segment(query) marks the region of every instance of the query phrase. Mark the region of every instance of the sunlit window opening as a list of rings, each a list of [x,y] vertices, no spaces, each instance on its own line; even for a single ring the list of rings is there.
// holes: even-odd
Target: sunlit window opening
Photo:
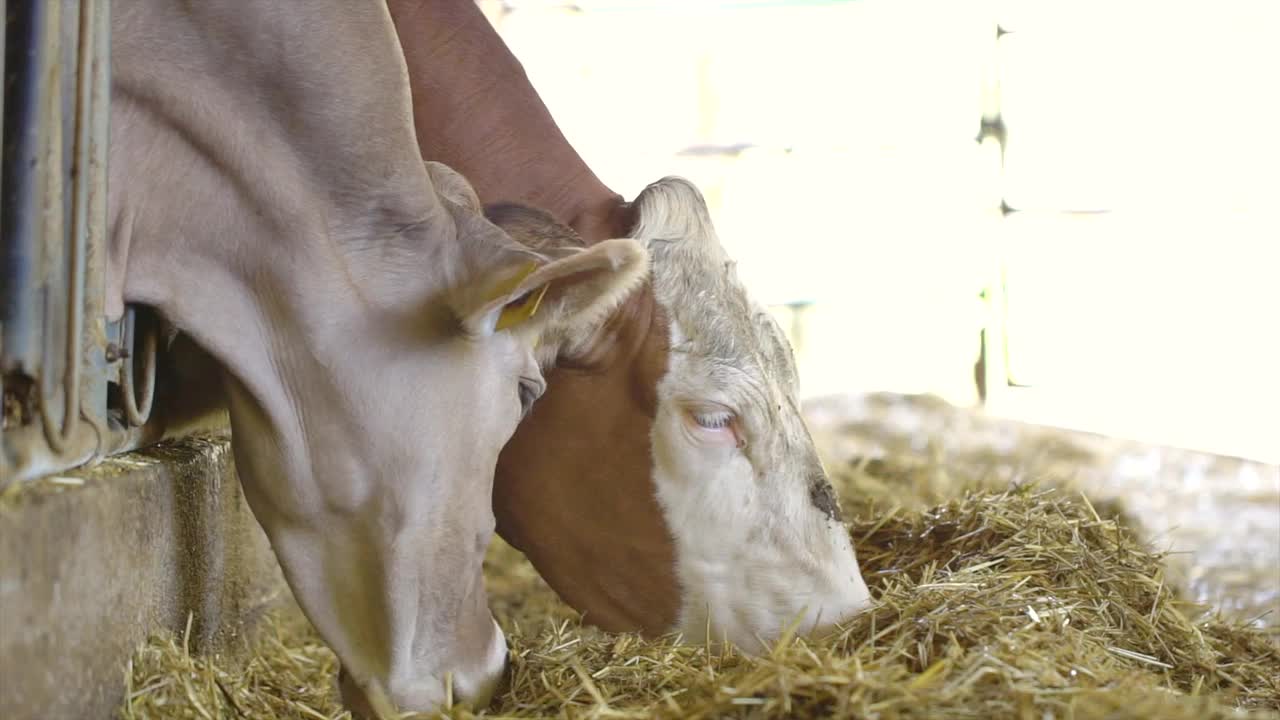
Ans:
[[[1205,3],[892,1],[518,2],[484,4],[574,146],[610,186],[629,197],[661,174],[682,173],[704,189],[721,235],[749,285],[792,333],[806,397],[858,391],[931,393],[962,406],[980,402],[974,362],[984,357],[985,408],[996,415],[1277,463],[1280,459],[1280,292],[1276,279],[1280,228],[1280,103],[1272,89],[1280,59],[1280,5],[1264,0]],[[999,118],[1004,148],[991,131],[979,141],[982,118]]]

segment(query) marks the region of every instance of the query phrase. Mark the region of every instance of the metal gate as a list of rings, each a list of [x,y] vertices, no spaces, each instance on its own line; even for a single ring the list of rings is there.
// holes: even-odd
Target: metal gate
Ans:
[[[110,0],[0,0],[5,22],[3,41],[2,172],[0,176],[0,390],[3,397],[3,422],[0,426],[0,486],[73,467],[101,456],[136,446],[151,409],[155,375],[156,325],[139,309],[129,307],[123,320],[109,324],[104,317],[104,265],[106,261],[106,198],[110,73]]]

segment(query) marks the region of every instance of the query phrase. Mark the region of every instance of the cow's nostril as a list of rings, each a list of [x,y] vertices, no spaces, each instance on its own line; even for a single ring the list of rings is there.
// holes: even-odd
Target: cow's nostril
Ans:
[[[811,503],[830,520],[839,520],[839,507],[829,480],[824,473],[811,476],[809,491]]]

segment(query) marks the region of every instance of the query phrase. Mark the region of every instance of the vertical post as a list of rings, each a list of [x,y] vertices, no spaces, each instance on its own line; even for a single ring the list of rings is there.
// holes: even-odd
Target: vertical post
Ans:
[[[7,0],[0,0],[0,143],[4,137],[5,95],[3,88],[7,84],[6,37],[8,33],[9,18],[7,4]],[[0,198],[4,197],[3,173],[0,173]],[[2,333],[0,333],[0,355],[3,350],[3,344]],[[2,375],[0,375],[0,393],[2,393],[3,387]],[[2,439],[2,430],[0,430],[0,439]]]
[[[107,411],[108,370],[104,308],[106,190],[109,132],[109,0],[59,0],[52,2],[5,3],[3,138],[0,189],[0,368],[5,416],[0,443],[0,485],[80,464],[95,457],[110,429]]]
[[[9,30],[9,20],[7,0],[0,0],[0,159],[4,154],[6,91],[8,85],[6,41]],[[7,460],[3,451],[7,409],[4,404],[5,393],[3,363],[0,361],[0,479],[8,475]],[[5,281],[3,256],[8,252],[4,249],[5,241],[2,216],[0,217],[0,281]],[[0,359],[4,358],[4,334],[2,322],[0,319]],[[4,173],[0,170],[0,206],[4,203]],[[4,299],[0,296],[0,307]],[[4,213],[0,208],[0,216]]]
[[[62,3],[24,2],[16,5],[5,18],[6,58],[3,91],[4,96],[3,161],[0,202],[0,306],[0,373],[31,372],[38,362],[37,309],[35,301],[40,263],[38,241],[41,216],[37,211],[43,164],[40,160],[45,143],[48,121],[45,117],[40,72],[50,61],[46,27],[50,22],[50,8]]]
[[[84,178],[76,176],[87,165],[88,135],[85,60],[82,15],[71,2],[52,5],[48,42],[62,62],[56,66],[54,89],[42,100],[48,103],[50,132],[58,133],[49,144],[51,162],[45,169],[45,207],[60,207],[61,211],[46,212],[42,241],[46,258],[54,258],[53,268],[61,266],[46,288],[43,324],[44,353],[38,375],[39,414],[48,446],[56,456],[68,451],[80,419],[81,379],[81,349],[84,311],[85,223],[88,212]],[[72,10],[60,16],[60,10]]]
[[[1009,383],[1007,350],[1005,254],[1003,250],[1004,238],[1004,218],[1016,211],[1007,204],[1004,183],[1004,165],[1008,131],[1001,111],[1001,39],[1009,33],[1001,26],[997,17],[994,27],[994,40],[983,85],[980,127],[976,139],[982,150],[982,157],[990,166],[995,182],[991,184],[990,212],[996,214],[992,261],[993,267],[982,293],[986,311],[986,320],[979,339],[979,357],[975,365],[975,378],[980,403],[989,408],[999,406],[1007,394]]]
[[[85,219],[83,228],[85,248],[81,394],[85,419],[101,436],[107,428],[109,366],[106,349],[105,294],[107,179],[109,139],[110,73],[110,0],[81,0],[81,48],[80,97],[83,107],[85,150],[76,160],[80,163],[75,175],[78,191],[85,197]]]
[[[5,90],[8,85],[7,62],[6,50],[7,46],[6,39],[9,29],[9,18],[6,0],[0,0],[0,158],[4,155],[4,139],[6,96]],[[0,366],[0,477],[5,476],[7,463],[2,450],[4,446],[5,409],[4,404],[5,395],[3,370]],[[3,257],[7,252],[3,247],[5,243],[2,228],[0,231],[0,281],[4,281],[3,266]],[[0,205],[4,202],[4,173],[0,170]],[[0,358],[4,357],[4,335],[2,323],[0,326]],[[0,228],[4,226],[0,218]],[[4,211],[0,210],[0,216]]]

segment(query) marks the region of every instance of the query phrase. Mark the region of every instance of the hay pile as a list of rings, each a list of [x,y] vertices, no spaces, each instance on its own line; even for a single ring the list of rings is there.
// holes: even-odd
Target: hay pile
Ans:
[[[837,482],[866,579],[878,604],[836,637],[820,643],[784,639],[769,656],[756,658],[583,629],[516,551],[496,541],[488,566],[493,607],[513,647],[511,685],[488,714],[514,717],[687,718],[735,717],[982,718],[1280,718],[1280,648],[1264,631],[1232,624],[1187,603],[1164,581],[1162,557],[1147,550],[1114,507],[1095,506],[1076,491],[1042,485],[993,488],[979,478],[963,478],[940,466],[906,466],[864,461],[837,471]],[[335,660],[293,610],[276,618],[245,664],[188,656],[180,638],[156,637],[132,662],[125,718],[344,718],[333,687]],[[472,717],[461,705],[450,710],[451,717]]]

